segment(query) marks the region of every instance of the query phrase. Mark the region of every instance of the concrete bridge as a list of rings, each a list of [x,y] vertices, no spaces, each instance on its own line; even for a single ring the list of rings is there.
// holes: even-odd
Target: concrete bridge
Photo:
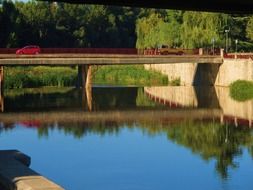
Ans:
[[[85,65],[118,65],[135,64],[133,65],[140,64],[158,64],[181,63],[203,63],[222,64],[223,60],[220,56],[201,55],[171,55],[167,56],[161,55],[163,56],[155,55],[126,55],[114,54],[116,55],[110,54],[50,54],[28,55],[0,54],[0,66],[36,66],[40,65],[53,66],[51,65],[58,66]]]
[[[42,66],[40,65],[49,66],[69,66],[78,65],[78,77],[81,82],[81,86],[89,87],[92,79],[91,70],[91,65],[129,65],[146,64],[153,65],[158,64],[187,63],[191,63],[195,64],[198,63],[202,64],[206,63],[218,65],[223,63],[223,58],[219,56],[201,55],[170,55],[166,56],[162,55],[131,55],[109,54],[83,54],[78,53],[74,54],[50,54],[28,55],[2,54],[0,54],[0,86],[3,90],[4,76],[4,66]]]

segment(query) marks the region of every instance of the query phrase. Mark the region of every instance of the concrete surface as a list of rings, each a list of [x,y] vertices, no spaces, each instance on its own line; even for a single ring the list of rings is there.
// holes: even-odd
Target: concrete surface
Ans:
[[[239,79],[244,80],[253,80],[253,60],[249,59],[224,59],[222,64],[218,64],[206,63],[199,64],[190,62],[182,63],[166,64],[152,64],[150,65],[146,64],[145,67],[146,69],[150,69],[158,71],[168,76],[169,81],[174,80],[180,78],[181,85],[190,86],[194,85],[196,86],[200,85],[215,86],[229,86],[233,82]]]
[[[30,163],[31,161],[30,157],[16,150],[3,150],[0,153],[0,185],[7,189],[5,190],[63,190],[63,188],[46,178],[42,176],[38,173],[29,168]]]
[[[219,56],[209,56],[187,55],[169,55],[165,56],[151,55],[117,55],[95,54],[91,55],[87,54],[50,54],[28,55],[1,54],[0,55],[0,66],[15,66],[20,65],[24,66],[37,65],[117,65],[136,64],[134,65],[141,64],[160,64],[179,63],[183,63],[187,62],[192,63],[204,63],[221,64],[224,60]]]

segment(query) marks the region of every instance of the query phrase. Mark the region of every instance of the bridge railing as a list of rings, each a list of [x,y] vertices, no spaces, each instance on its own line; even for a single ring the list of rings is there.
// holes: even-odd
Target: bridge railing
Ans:
[[[0,48],[0,54],[15,54],[15,52],[19,49],[17,48]]]
[[[127,55],[133,54],[135,55],[139,53],[137,52],[141,52],[140,50],[133,48],[41,48],[41,53],[49,54],[53,54],[55,53],[59,54],[68,53],[73,53],[92,54],[129,54]],[[20,49],[18,48],[0,48],[0,54],[15,54],[16,50]]]
[[[200,50],[198,49],[180,49],[182,48],[177,49],[169,48],[167,52],[167,54],[184,55],[198,55],[200,54]],[[201,55],[220,55],[220,50],[219,48],[211,49],[206,48],[202,48],[202,52]],[[151,48],[149,49],[144,49],[143,52],[144,55],[161,55],[159,49],[155,48]],[[167,48],[166,49],[167,51]]]
[[[171,53],[168,49],[168,54],[173,54],[177,55],[179,52],[183,54],[195,55],[199,54],[199,49],[177,49],[179,50],[175,49],[171,49]],[[143,52],[144,55],[161,55],[160,51],[158,50],[160,49],[155,48],[151,48],[149,49],[144,49]]]
[[[138,52],[138,50],[134,48],[42,48],[41,51],[41,53],[75,53],[92,54],[137,54]]]
[[[253,61],[253,53],[230,53],[228,54],[224,54],[224,58],[231,59],[252,59]]]

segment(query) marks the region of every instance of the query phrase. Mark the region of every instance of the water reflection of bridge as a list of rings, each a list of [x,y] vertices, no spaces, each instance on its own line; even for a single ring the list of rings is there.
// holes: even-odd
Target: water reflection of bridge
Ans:
[[[0,114],[0,121],[12,122],[27,121],[35,121],[52,122],[56,121],[85,122],[112,122],[125,122],[144,121],[148,122],[161,121],[172,122],[180,120],[195,120],[210,119],[226,123],[232,124],[236,126],[241,125],[252,126],[253,105],[253,101],[237,102],[229,97],[229,89],[218,87],[200,87],[184,86],[174,87],[171,86],[167,87],[145,87],[144,90],[148,96],[147,100],[151,98],[151,104],[147,105],[142,104],[145,97],[141,88],[133,87],[129,88],[86,88],[80,89],[70,88],[64,91],[47,95],[42,95],[41,92],[17,96],[15,99],[7,96],[5,100],[0,95],[1,109],[6,111]],[[159,102],[161,106],[152,107],[152,102]],[[59,99],[54,99],[55,95]],[[137,103],[138,99],[141,102]],[[14,103],[19,101],[19,104]]]
[[[155,121],[170,123],[186,120],[193,120],[212,119],[219,118],[222,113],[220,109],[200,109],[172,110],[168,110],[137,110],[115,111],[106,111],[94,112],[72,111],[57,111],[45,112],[15,113],[2,113],[0,116],[0,121],[6,124],[22,122],[29,122],[48,123],[48,124],[56,122],[58,123],[65,122],[63,123],[74,122],[110,122],[133,122],[137,121],[142,122],[157,122]]]
[[[232,99],[229,95],[229,88],[223,87],[207,87],[201,86],[197,87],[191,86],[184,86],[174,87],[146,87],[145,90],[146,94],[153,100],[161,103],[167,105],[172,108],[184,108],[188,107],[193,108],[212,108],[221,109],[222,116],[220,114],[220,119],[222,123],[232,123],[236,126],[241,125],[252,126],[253,112],[253,101],[238,102]]]

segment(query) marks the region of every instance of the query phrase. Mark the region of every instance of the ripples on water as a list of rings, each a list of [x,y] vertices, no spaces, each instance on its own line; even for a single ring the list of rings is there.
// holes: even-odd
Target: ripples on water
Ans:
[[[21,91],[7,91],[2,99],[4,110],[0,115],[0,149],[17,149],[31,156],[32,160],[31,168],[46,176],[67,189],[73,190],[94,189],[172,189],[176,190],[187,189],[211,189],[245,190],[252,189],[253,165],[252,159],[253,153],[253,139],[251,126],[252,116],[252,101],[244,102],[237,102],[229,98],[228,89],[220,88],[166,87],[116,87],[97,87],[88,92],[71,88],[57,88],[29,89]]]

